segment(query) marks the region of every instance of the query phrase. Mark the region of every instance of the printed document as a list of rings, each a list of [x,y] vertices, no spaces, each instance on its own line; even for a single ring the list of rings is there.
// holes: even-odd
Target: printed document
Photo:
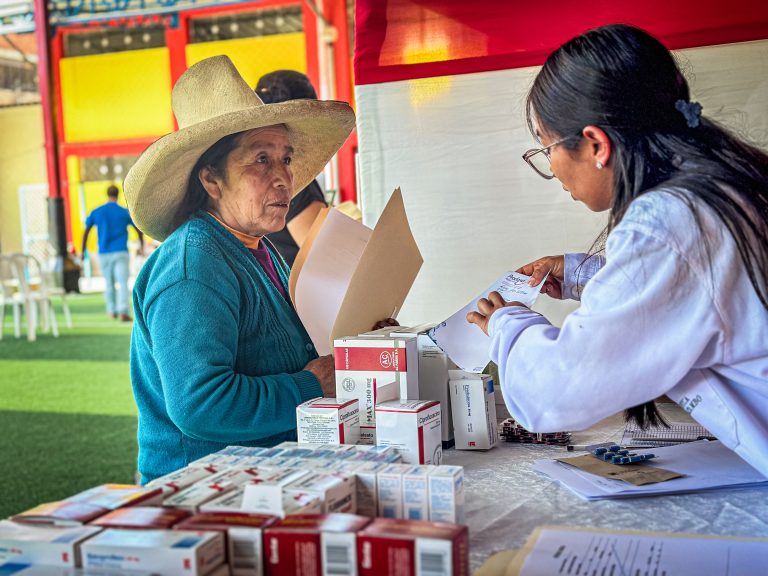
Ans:
[[[639,532],[557,527],[541,527],[536,530],[507,570],[508,575],[539,576],[589,574],[622,576],[651,575],[700,576],[751,576],[763,574],[768,563],[768,539],[716,537],[689,534],[678,534],[654,532]]]
[[[463,308],[428,332],[433,341],[448,355],[450,359],[462,369],[469,372],[480,373],[490,361],[489,352],[489,339],[478,326],[469,323],[466,319],[468,313],[477,310],[477,301],[481,298],[486,298],[491,291],[498,291],[506,302],[516,301],[531,307],[538,296],[544,281],[534,288],[527,284],[531,277],[515,272],[507,272]]]

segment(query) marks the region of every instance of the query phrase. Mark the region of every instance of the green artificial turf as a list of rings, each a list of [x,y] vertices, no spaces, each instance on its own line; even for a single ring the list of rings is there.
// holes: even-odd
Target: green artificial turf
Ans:
[[[136,409],[131,390],[128,363],[131,325],[106,317],[102,295],[73,295],[68,298],[73,318],[73,329],[66,328],[59,303],[55,300],[60,337],[39,333],[37,342],[27,342],[24,330],[21,339],[14,338],[11,309],[7,306],[3,337],[0,343],[0,519],[41,503],[61,499],[93,486],[107,482],[134,483],[136,456]]]

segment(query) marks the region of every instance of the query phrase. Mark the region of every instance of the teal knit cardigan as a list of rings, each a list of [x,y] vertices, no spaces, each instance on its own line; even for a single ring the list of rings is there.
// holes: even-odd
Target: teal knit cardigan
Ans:
[[[130,368],[133,390],[138,409],[138,465],[143,484],[228,445],[270,446],[287,439],[295,439],[295,407],[306,400],[323,394],[315,375],[301,369],[318,354],[291,304],[284,299],[248,249],[208,214],[199,214],[176,230],[147,260],[137,279],[133,294],[135,320],[132,334]],[[287,268],[278,254],[269,247],[281,281],[287,293]]]

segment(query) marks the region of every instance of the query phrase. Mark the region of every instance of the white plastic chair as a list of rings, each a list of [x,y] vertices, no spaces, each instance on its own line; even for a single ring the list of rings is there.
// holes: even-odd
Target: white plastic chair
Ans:
[[[14,323],[14,334],[16,338],[20,338],[21,334],[21,308],[24,304],[24,300],[20,288],[17,267],[14,261],[10,256],[4,255],[0,255],[0,339],[2,339],[6,307],[10,305],[13,309]]]
[[[27,341],[36,341],[38,306],[38,302],[41,306],[42,312],[43,330],[47,332],[50,326],[53,336],[58,338],[59,334],[54,308],[42,276],[42,271],[39,264],[35,258],[21,253],[9,255],[15,265],[20,291],[24,302],[25,312],[27,319]]]
[[[26,271],[30,286],[34,290],[44,291],[50,297],[57,296],[61,299],[62,309],[64,315],[65,323],[68,328],[72,328],[72,324],[71,313],[68,305],[66,292],[62,286],[55,285],[51,272],[45,269],[37,258],[30,254],[28,255],[16,254],[17,259],[22,256],[26,257],[25,264]]]

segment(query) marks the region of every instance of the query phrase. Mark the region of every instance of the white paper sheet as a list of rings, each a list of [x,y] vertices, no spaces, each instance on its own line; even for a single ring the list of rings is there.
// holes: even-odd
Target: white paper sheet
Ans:
[[[699,441],[667,447],[651,449],[658,458],[644,463],[687,475],[660,483],[637,486],[618,480],[607,479],[554,460],[540,460],[535,462],[534,469],[559,481],[579,496],[587,500],[634,497],[691,492],[738,486],[742,487],[764,484],[768,487],[768,480],[732,451],[719,442]]]
[[[764,573],[768,564],[768,542],[762,542],[707,538],[650,535],[543,528],[532,550],[525,560],[520,576],[549,576],[559,574],[611,574],[616,576],[642,574],[666,574],[678,576],[752,576]]]
[[[307,258],[302,268],[296,284],[295,307],[320,356],[331,354],[329,339],[330,330],[333,326],[351,280],[363,252],[372,234],[372,230],[336,210],[331,210],[326,219],[312,246],[311,258]]]
[[[462,369],[469,372],[481,373],[490,360],[488,349],[489,345],[489,339],[480,328],[466,320],[466,316],[469,312],[477,310],[477,301],[481,298],[485,298],[491,291],[498,291],[507,302],[517,301],[531,307],[538,296],[544,281],[534,288],[528,285],[530,277],[514,272],[507,272],[463,308],[441,323],[435,326],[428,334],[437,345]]]

